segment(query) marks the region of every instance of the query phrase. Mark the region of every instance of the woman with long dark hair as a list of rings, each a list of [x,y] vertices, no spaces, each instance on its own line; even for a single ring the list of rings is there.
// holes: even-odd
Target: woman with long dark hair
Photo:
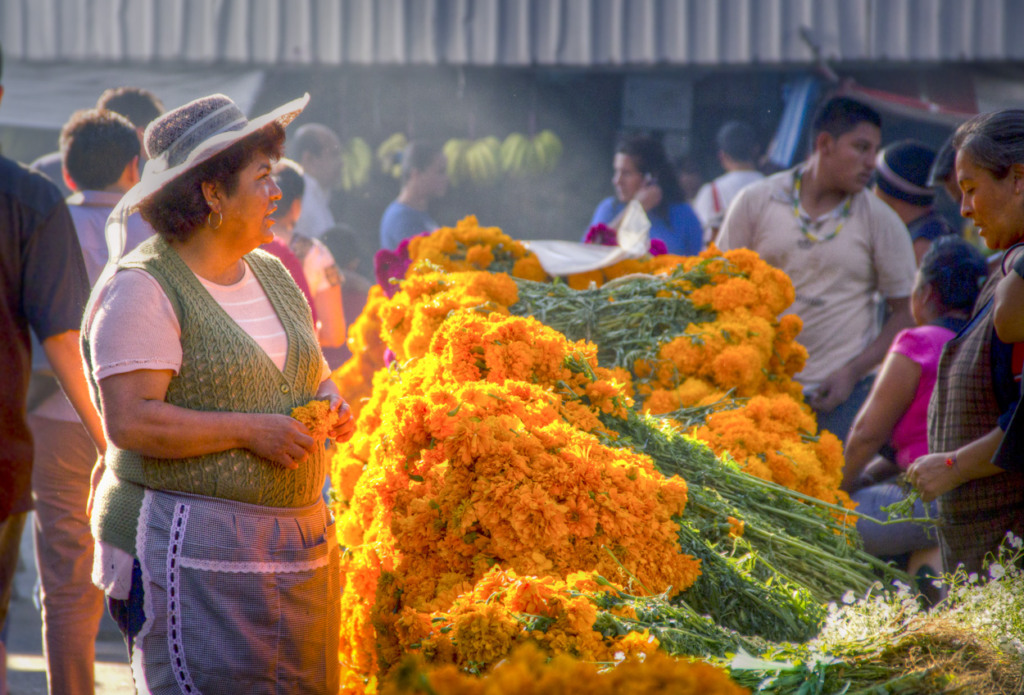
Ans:
[[[623,140],[616,149],[613,164],[613,184],[616,194],[601,201],[595,210],[589,226],[603,224],[617,229],[628,203],[634,199],[642,205],[651,223],[650,238],[663,241],[669,253],[680,255],[695,255],[703,249],[703,235],[701,225],[692,208],[687,202],[661,143],[649,137],[639,136]]]

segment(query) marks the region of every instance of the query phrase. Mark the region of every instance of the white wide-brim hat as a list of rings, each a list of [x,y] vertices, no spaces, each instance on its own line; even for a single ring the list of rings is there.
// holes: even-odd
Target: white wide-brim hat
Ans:
[[[108,253],[108,269],[119,261],[124,252],[127,216],[139,208],[140,204],[177,178],[248,136],[276,122],[285,128],[303,111],[310,98],[308,93],[301,97],[290,101],[259,117],[248,119],[230,98],[220,93],[197,99],[167,113],[150,123],[145,132],[144,139],[146,150],[150,157],[144,167],[140,181],[125,194],[108,218],[105,231]]]

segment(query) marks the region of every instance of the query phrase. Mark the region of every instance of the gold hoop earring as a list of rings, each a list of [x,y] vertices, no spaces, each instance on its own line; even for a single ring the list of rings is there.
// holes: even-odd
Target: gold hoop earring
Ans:
[[[212,230],[216,230],[222,225],[223,217],[221,213],[217,211],[218,220],[215,226],[212,221],[212,216],[215,212],[211,210],[208,214],[207,219],[207,223],[208,227]]]

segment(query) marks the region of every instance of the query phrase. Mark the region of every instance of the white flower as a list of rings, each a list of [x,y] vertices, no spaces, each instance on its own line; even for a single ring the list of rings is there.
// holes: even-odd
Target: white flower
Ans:
[[[976,573],[970,573],[968,577],[968,582],[971,584],[976,584],[978,581],[978,574]]]
[[[624,652],[620,651],[618,651],[614,653],[614,659],[617,663],[621,662],[625,660],[625,656]]]
[[[848,605],[854,603],[856,599],[854,592],[852,590],[848,590],[842,597],[842,602]]]
[[[1014,533],[1008,531],[1007,536],[1007,540],[1010,546],[1016,549],[1020,549],[1024,548],[1024,539],[1015,535]]]
[[[996,563],[992,563],[988,569],[990,577],[994,580],[998,580],[1002,578],[1005,574],[1005,569],[1002,564]]]

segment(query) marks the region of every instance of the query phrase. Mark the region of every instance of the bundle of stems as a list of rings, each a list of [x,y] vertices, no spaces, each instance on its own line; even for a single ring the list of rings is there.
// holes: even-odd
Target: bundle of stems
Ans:
[[[591,596],[600,610],[593,628],[607,638],[614,638],[630,632],[646,631],[658,640],[660,649],[676,656],[723,656],[741,651],[761,654],[770,645],[762,639],[742,634],[719,624],[709,617],[698,613],[684,601],[670,601],[665,595],[651,596],[636,596],[623,591],[615,591]],[[623,615],[622,607],[630,607],[635,617]]]
[[[603,424],[619,435],[606,441],[610,446],[627,447],[648,454],[664,475],[680,475],[688,484],[688,503],[682,519],[694,530],[697,541],[711,544],[717,555],[742,560],[751,577],[763,583],[783,582],[806,590],[819,604],[837,600],[848,591],[863,593],[879,580],[900,580],[912,584],[910,577],[864,551],[852,522],[854,517],[851,511],[743,472],[735,462],[717,457],[704,443],[679,433],[665,420],[626,409],[626,418],[603,414]],[[582,359],[569,358],[566,365],[594,379],[593,370]],[[743,523],[742,538],[733,540],[727,532],[737,520]],[[714,605],[694,606],[715,615],[714,591],[708,591],[708,598]],[[696,544],[685,543],[687,552],[705,559]]]
[[[647,453],[664,475],[679,475],[688,483],[689,496],[685,516],[707,538],[715,538],[715,529],[729,528],[729,517],[743,522],[743,535],[725,552],[751,554],[754,574],[764,579],[782,579],[805,588],[820,603],[838,600],[849,590],[862,594],[878,581],[900,580],[911,585],[910,577],[864,551],[860,538],[852,524],[855,515],[849,510],[745,473],[735,462],[719,458],[702,442],[678,433],[658,418],[631,413],[627,419],[604,417],[605,425],[622,435],[613,443]]]
[[[714,312],[696,308],[679,286],[680,281],[686,281],[693,287],[699,287],[711,281],[703,263],[688,271],[680,267],[665,276],[642,275],[626,276],[612,281],[597,289],[574,290],[557,280],[553,283],[540,283],[518,279],[519,301],[508,309],[514,315],[531,316],[562,333],[571,340],[589,340],[598,345],[598,362],[603,366],[623,366],[628,368],[639,359],[655,360],[661,343],[683,334],[689,324],[703,322],[714,319]]]

